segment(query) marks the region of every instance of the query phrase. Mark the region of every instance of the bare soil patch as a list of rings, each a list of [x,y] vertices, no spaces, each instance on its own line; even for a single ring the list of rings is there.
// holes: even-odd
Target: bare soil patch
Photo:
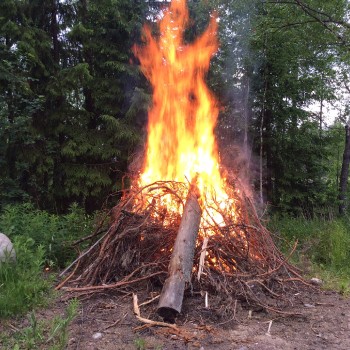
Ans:
[[[285,311],[298,313],[302,316],[293,316],[283,317],[260,310],[253,310],[247,305],[237,302],[235,316],[227,319],[223,310],[217,305],[208,309],[204,308],[204,299],[201,295],[187,296],[184,301],[183,313],[177,318],[178,331],[171,328],[155,327],[147,327],[137,320],[133,312],[132,294],[117,295],[112,292],[97,294],[86,299],[82,298],[79,313],[70,326],[67,350],[126,350],[131,349],[178,350],[190,350],[194,349],[211,350],[243,350],[336,349],[350,349],[350,299],[331,291],[308,291],[295,296],[294,305]],[[51,308],[37,311],[37,318],[48,320],[58,315],[63,315],[66,308],[66,301],[58,300]],[[13,327],[20,329],[28,325],[28,320],[24,320],[5,322],[0,326],[0,330],[9,333],[14,332]],[[141,307],[141,313],[143,317],[161,321],[155,312],[156,302]],[[139,295],[139,302],[151,299],[152,295]]]
[[[70,327],[70,337],[68,349],[106,350],[113,349],[137,349],[137,348],[170,350],[175,349],[211,349],[220,350],[237,349],[241,350],[252,349],[261,350],[276,349],[350,349],[350,300],[334,292],[327,292],[302,293],[296,296],[294,306],[287,311],[301,312],[302,316],[283,317],[252,309],[238,302],[234,319],[224,319],[220,309],[205,309],[202,296],[186,297],[183,314],[178,318],[179,333],[171,328],[151,327],[143,327],[133,314],[132,301],[131,295],[117,296],[110,294],[100,295],[82,302],[81,311]],[[154,313],[155,305],[150,305],[141,308],[142,316],[156,320],[158,316]],[[58,302],[56,308],[63,307],[62,302]],[[101,333],[100,338],[94,339],[97,333]],[[151,298],[145,295],[139,300]]]

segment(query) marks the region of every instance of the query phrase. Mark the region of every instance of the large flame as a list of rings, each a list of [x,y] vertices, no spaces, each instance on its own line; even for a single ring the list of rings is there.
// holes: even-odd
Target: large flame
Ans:
[[[217,121],[218,111],[217,103],[213,95],[206,86],[205,75],[209,68],[210,60],[218,49],[217,34],[217,21],[215,16],[211,16],[208,28],[197,40],[190,44],[185,43],[183,37],[185,29],[189,19],[185,0],[173,0],[160,21],[160,35],[156,37],[152,36],[151,27],[145,26],[144,31],[145,46],[134,47],[134,52],[141,62],[142,71],[152,84],[153,90],[153,103],[148,116],[148,136],[145,163],[138,184],[144,186],[157,181],[169,181],[190,182],[196,177],[198,187],[202,197],[206,199],[214,193],[216,203],[227,201],[228,197],[225,190],[225,179],[220,175],[218,150],[214,134],[214,129]]]

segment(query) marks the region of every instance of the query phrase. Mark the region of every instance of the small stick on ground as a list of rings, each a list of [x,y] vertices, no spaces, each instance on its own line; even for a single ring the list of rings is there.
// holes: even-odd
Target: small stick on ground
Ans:
[[[169,324],[169,323],[155,321],[141,317],[138,302],[138,298],[136,294],[133,294],[133,306],[135,315],[138,320],[150,326],[157,326],[166,327],[174,329],[178,331],[179,330],[177,326],[173,324]]]
[[[80,262],[81,261],[78,261],[74,269],[71,273],[71,274],[66,277],[62,282],[57,285],[54,289],[57,290],[61,289],[74,275],[79,266]]]
[[[206,253],[209,239],[209,237],[205,237],[203,241],[201,254],[200,255],[198,271],[198,273],[197,278],[199,282],[200,280],[200,278],[203,271],[204,266],[205,258]]]
[[[271,319],[269,322],[268,329],[266,335],[271,336],[271,333],[270,332],[273,321]]]
[[[149,300],[144,302],[139,305],[140,307],[151,303],[156,300],[159,299],[160,295],[157,295],[157,296]]]

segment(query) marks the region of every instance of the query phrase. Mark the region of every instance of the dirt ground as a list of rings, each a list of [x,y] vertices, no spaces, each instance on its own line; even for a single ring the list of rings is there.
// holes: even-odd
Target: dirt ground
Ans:
[[[280,316],[262,311],[250,310],[249,306],[237,302],[234,316],[228,319],[222,316],[217,308],[204,308],[204,298],[199,295],[185,298],[183,312],[176,321],[177,329],[158,327],[147,327],[134,316],[132,294],[117,295],[112,292],[101,294],[81,300],[79,312],[69,328],[69,337],[68,350],[141,350],[145,349],[164,350],[242,350],[341,349],[350,349],[350,299],[331,291],[316,291],[312,292],[302,292],[294,297],[294,305],[287,312],[293,311],[301,316]],[[58,300],[52,307],[37,311],[37,318],[49,320],[56,316],[64,314],[67,301]],[[139,299],[141,316],[149,319],[161,321],[155,313],[156,301],[142,307],[142,302],[152,299],[152,295],[141,295]],[[26,326],[29,321],[25,318],[16,322],[16,328],[20,329]],[[11,333],[11,329],[7,329],[2,325],[1,329]]]
[[[294,316],[282,317],[264,312],[251,310],[237,301],[234,318],[224,320],[216,309],[205,309],[204,304],[204,298],[199,295],[185,298],[183,312],[177,320],[178,330],[161,327],[147,327],[136,318],[133,312],[132,294],[126,294],[122,296],[109,293],[101,294],[81,301],[79,313],[70,326],[68,350],[126,350],[130,349],[179,350],[191,349],[206,350],[244,350],[335,349],[350,349],[350,299],[330,291],[316,291],[295,295],[293,307],[286,311],[298,312],[302,316]],[[48,319],[64,312],[67,302],[60,300],[53,307],[38,312],[38,317]],[[155,320],[161,321],[155,313],[156,301],[145,306],[141,306],[141,316]],[[152,295],[139,296],[139,305],[144,301],[152,299]]]

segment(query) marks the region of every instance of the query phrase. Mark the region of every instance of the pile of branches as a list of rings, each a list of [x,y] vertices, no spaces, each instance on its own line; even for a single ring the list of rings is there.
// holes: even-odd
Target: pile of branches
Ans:
[[[180,215],[168,211],[162,204],[166,196],[173,196],[181,207],[184,196],[178,195],[189,189],[187,184],[175,182],[158,182],[145,187],[131,189],[110,213],[106,230],[96,232],[85,239],[92,239],[91,245],[60,275],[66,275],[70,272],[58,287],[78,294],[93,293],[97,291],[111,289],[120,291],[159,290],[166,279],[169,262],[181,219]],[[225,225],[201,228],[211,232],[209,236],[199,234],[194,255],[194,266],[192,274],[191,291],[205,291],[220,299],[223,304],[232,305],[232,300],[240,300],[267,310],[283,313],[282,309],[289,303],[288,297],[305,282],[296,268],[292,266],[276,247],[271,234],[261,223],[251,199],[241,189],[233,194],[235,198],[235,213],[222,213]]]

